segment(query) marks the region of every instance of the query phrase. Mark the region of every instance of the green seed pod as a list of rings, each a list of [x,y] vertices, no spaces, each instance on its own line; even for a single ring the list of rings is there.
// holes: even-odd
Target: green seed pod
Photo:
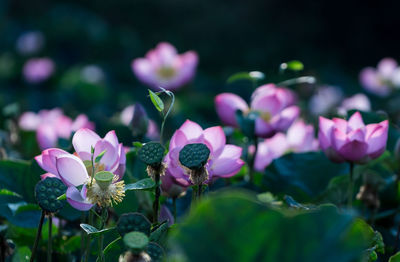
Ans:
[[[151,224],[149,220],[143,215],[139,213],[128,213],[121,215],[118,222],[117,223],[117,230],[121,236],[123,236],[128,233],[134,231],[138,231],[148,235],[150,234]]]
[[[137,254],[139,253],[146,248],[149,242],[148,236],[141,232],[135,231],[133,232],[128,233],[123,237],[123,241],[126,247],[128,247],[133,253]]]
[[[38,182],[35,188],[35,197],[40,207],[47,212],[54,213],[60,210],[65,205],[65,201],[57,200],[58,197],[62,195],[66,192],[67,188],[61,180],[57,178],[51,177],[47,177],[47,178]]]
[[[151,257],[151,261],[157,262],[162,260],[164,256],[164,251],[162,247],[156,243],[154,242],[150,242],[147,247],[147,249],[146,253]]]
[[[210,150],[209,149],[205,144],[199,143],[192,143],[194,144],[189,144],[185,145],[181,151],[179,153],[179,160],[182,165],[192,170],[197,170],[201,168],[206,164],[210,154]]]
[[[160,165],[162,161],[164,156],[165,149],[160,143],[156,142],[150,142],[145,144],[140,148],[140,149],[138,153],[139,159],[147,165],[154,166]]]

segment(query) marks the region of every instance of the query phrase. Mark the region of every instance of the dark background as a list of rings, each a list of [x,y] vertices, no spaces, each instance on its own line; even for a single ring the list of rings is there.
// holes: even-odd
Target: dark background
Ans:
[[[49,1],[1,0],[0,52],[12,54],[16,61],[16,73],[10,77],[2,79],[3,96],[0,101],[5,104],[18,100],[23,109],[37,110],[46,107],[61,106],[75,114],[80,110],[94,116],[99,109],[108,116],[132,102],[141,100],[145,105],[146,88],[137,81],[130,68],[131,59],[142,56],[160,41],[169,41],[180,51],[197,50],[200,60],[197,77],[190,89],[178,92],[178,96],[190,97],[200,93],[192,107],[213,113],[207,117],[216,120],[212,102],[213,95],[224,91],[231,91],[248,95],[240,86],[230,86],[225,83],[227,77],[239,71],[259,70],[266,73],[267,80],[275,80],[280,63],[295,59],[302,61],[305,65],[305,74],[315,75],[320,83],[339,85],[348,93],[359,92],[358,73],[364,66],[375,66],[381,58],[388,56],[398,59],[400,55],[399,34],[400,22],[398,18],[400,2],[396,1],[363,2],[351,1],[317,1],[313,0],[293,1],[239,1],[207,0],[197,1],[177,0],[169,1],[129,0],[111,1],[107,0],[87,1]],[[21,79],[19,66],[26,60],[15,55],[15,41],[19,35],[28,30],[41,30],[46,38],[46,46],[40,55],[52,57],[57,65],[57,72],[50,82],[41,87],[30,87]],[[94,96],[93,100],[82,100],[76,93],[64,91],[61,79],[73,67],[87,64],[99,64],[106,73],[107,80],[103,88],[82,97]],[[196,108],[196,102],[201,106]]]

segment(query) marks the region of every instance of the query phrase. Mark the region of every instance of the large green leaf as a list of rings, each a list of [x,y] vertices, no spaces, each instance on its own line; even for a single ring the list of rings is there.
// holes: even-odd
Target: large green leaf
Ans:
[[[36,184],[39,180],[41,174],[46,173],[37,165],[36,161],[32,161],[8,160],[0,160],[0,189],[6,189],[16,193],[22,196],[24,200],[28,202],[35,203],[34,192],[34,188]]]
[[[12,262],[18,262],[29,261],[29,260],[31,256],[31,251],[28,246],[24,246],[22,247],[18,247],[15,252],[12,258]]]
[[[176,248],[171,253],[182,253],[190,261],[206,261],[211,258],[215,261],[272,261],[289,262],[296,261],[319,262],[355,261],[360,258],[371,240],[370,230],[366,228],[365,223],[357,223],[351,214],[339,213],[334,206],[322,206],[317,210],[310,211],[298,210],[274,210],[256,201],[254,197],[240,192],[224,192],[204,199],[194,207],[178,229],[172,233],[171,246]]]
[[[389,262],[400,262],[400,252],[397,252],[396,254],[390,257]]]
[[[41,211],[38,205],[31,204],[27,204],[23,202],[19,203],[12,204],[6,205],[0,205],[0,212],[1,210],[0,216],[5,218],[11,223],[17,226],[25,228],[37,228],[41,215]]]
[[[303,202],[317,197],[323,192],[329,183],[330,180],[335,176],[348,173],[348,165],[344,164],[339,164],[331,162],[322,152],[310,152],[301,154],[291,153],[286,155],[273,161],[271,165],[266,170],[263,182],[267,191],[270,191],[274,194],[287,194],[292,196],[298,201]]]

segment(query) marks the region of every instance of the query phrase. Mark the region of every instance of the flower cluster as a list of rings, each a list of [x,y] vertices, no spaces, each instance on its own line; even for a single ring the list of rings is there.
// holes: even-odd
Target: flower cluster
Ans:
[[[94,129],[94,123],[89,121],[86,115],[82,114],[78,115],[76,119],[73,120],[69,117],[63,114],[62,110],[58,108],[50,110],[42,110],[37,113],[31,112],[26,112],[22,114],[19,120],[19,127],[23,130],[32,131],[36,131],[36,135],[39,146],[42,150],[47,148],[56,147],[58,143],[58,138],[66,139],[70,139],[72,133],[76,131],[81,128],[85,128]]]
[[[389,95],[394,88],[400,88],[400,68],[395,60],[391,58],[384,58],[378,63],[377,68],[368,67],[362,70],[360,74],[360,81],[363,87],[369,92],[378,96],[385,97]]]
[[[223,93],[216,96],[215,103],[217,112],[220,118],[225,124],[236,127],[240,127],[237,118],[237,110],[241,111],[245,116],[252,112],[257,115],[255,122],[255,135],[266,138],[271,137],[278,132],[285,132],[297,118],[301,110],[295,105],[295,96],[293,92],[285,88],[281,88],[277,87],[273,84],[268,84],[258,87],[252,94],[250,106],[240,97],[231,93]]]
[[[318,140],[314,136],[314,129],[312,125],[305,124],[303,120],[297,120],[288,130],[286,134],[282,133],[278,133],[271,138],[266,139],[258,144],[258,149],[255,158],[254,166],[255,170],[262,172],[273,160],[282,156],[286,152],[295,152],[297,153],[314,151],[318,150]],[[254,152],[254,146],[249,150]]]

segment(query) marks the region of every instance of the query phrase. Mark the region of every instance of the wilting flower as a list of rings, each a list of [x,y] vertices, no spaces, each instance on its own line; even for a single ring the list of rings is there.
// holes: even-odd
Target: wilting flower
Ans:
[[[153,120],[149,119],[145,110],[143,106],[139,103],[133,105],[127,106],[121,113],[120,119],[123,124],[127,126],[131,127],[134,136],[139,136],[145,134],[149,139],[153,140],[157,140],[160,136],[157,125]]]
[[[23,75],[26,81],[34,84],[42,82],[46,80],[54,73],[55,67],[54,62],[49,58],[31,58],[24,64],[23,69]]]
[[[62,110],[58,108],[50,110],[42,110],[37,113],[31,112],[26,112],[22,114],[19,120],[19,127],[23,130],[32,131],[36,131],[36,136],[40,149],[44,150],[47,148],[56,147],[58,143],[59,138],[65,139],[69,139],[72,133],[83,127],[94,129],[94,123],[89,121],[86,115],[82,114],[80,115],[74,120],[64,115]]]
[[[362,70],[360,74],[360,81],[363,87],[368,91],[373,94],[383,97],[387,96],[391,93],[392,89],[396,87],[400,87],[400,69],[397,63],[394,59],[390,58],[383,58],[378,64],[377,68],[368,67]]]
[[[238,110],[242,111],[245,116],[252,112],[256,113],[257,117],[255,121],[255,133],[257,136],[267,138],[272,136],[278,132],[283,132],[287,130],[291,124],[295,121],[298,116],[300,111],[298,107],[294,105],[295,99],[293,92],[285,88],[279,88],[272,84],[267,84],[257,88],[252,95],[251,99],[250,108],[242,98],[232,93],[223,93],[218,95],[215,99],[216,111],[220,118],[224,123],[235,127],[239,127],[236,114]]]
[[[23,55],[31,55],[38,52],[39,51],[43,48],[45,40],[43,33],[39,31],[30,31],[22,34],[18,37],[16,45],[16,48],[19,53]]]
[[[349,110],[358,110],[367,112],[371,110],[371,105],[370,101],[367,96],[361,93],[357,94],[354,95],[354,96],[344,99],[341,105],[338,109],[338,111],[341,115],[345,115]]]
[[[371,159],[377,158],[385,151],[388,134],[388,120],[373,124],[365,125],[360,113],[358,111],[352,115],[348,121],[338,118],[334,118],[330,120],[320,116],[319,123],[319,131],[318,135],[321,148],[330,159],[336,162],[341,162],[346,161],[358,163],[363,163]]]
[[[315,94],[310,98],[309,107],[310,112],[315,116],[324,115],[328,114],[331,110],[339,104],[342,99],[343,95],[343,93],[340,88],[332,86],[322,86],[317,89],[317,90]]]
[[[266,139],[258,144],[258,149],[256,154],[254,168],[258,171],[262,171],[275,159],[281,157],[284,153],[289,152],[294,152],[298,153],[314,151],[318,150],[318,142],[314,136],[314,126],[305,124],[303,120],[298,120],[288,129],[287,134],[279,133],[273,136],[272,138]],[[249,150],[254,152],[254,146]]]
[[[165,42],[163,42],[158,44],[156,48],[148,52],[144,58],[137,58],[132,63],[132,69],[138,79],[147,85],[156,90],[160,87],[170,90],[175,90],[192,80],[195,74],[198,61],[197,53],[193,51],[188,51],[180,55],[177,52],[174,46]]]
[[[118,140],[113,131],[109,132],[103,140],[96,134],[88,129],[81,129],[76,132],[73,138],[74,147],[78,154],[77,156],[60,149],[52,148],[44,150],[41,155],[34,158],[38,163],[47,173],[42,176],[42,180],[48,176],[53,176],[61,179],[68,188],[66,193],[67,199],[71,206],[79,210],[89,210],[93,205],[97,203],[103,206],[111,205],[114,202],[120,202],[124,194],[124,188],[122,180],[119,182],[125,168],[125,150],[120,151],[122,145],[118,144]],[[109,171],[112,175],[105,188],[104,181],[97,181],[96,175],[104,171]],[[94,147],[94,154],[87,155],[86,147]],[[95,159],[101,152],[103,155],[97,163]],[[94,163],[94,179],[92,178],[93,174],[92,158]],[[81,190],[77,189],[82,186]]]
[[[184,187],[186,187],[193,184],[189,177],[188,171],[179,163],[179,153],[185,145],[193,143],[203,143],[210,149],[210,155],[205,167],[208,173],[208,178],[206,182],[208,184],[220,177],[225,178],[230,177],[236,174],[244,164],[244,161],[240,159],[242,148],[234,145],[226,144],[226,138],[224,132],[220,126],[211,127],[204,130],[196,123],[186,119],[186,121],[174,134],[170,142],[169,151],[164,160],[167,166],[166,176],[171,176],[176,183]]]

